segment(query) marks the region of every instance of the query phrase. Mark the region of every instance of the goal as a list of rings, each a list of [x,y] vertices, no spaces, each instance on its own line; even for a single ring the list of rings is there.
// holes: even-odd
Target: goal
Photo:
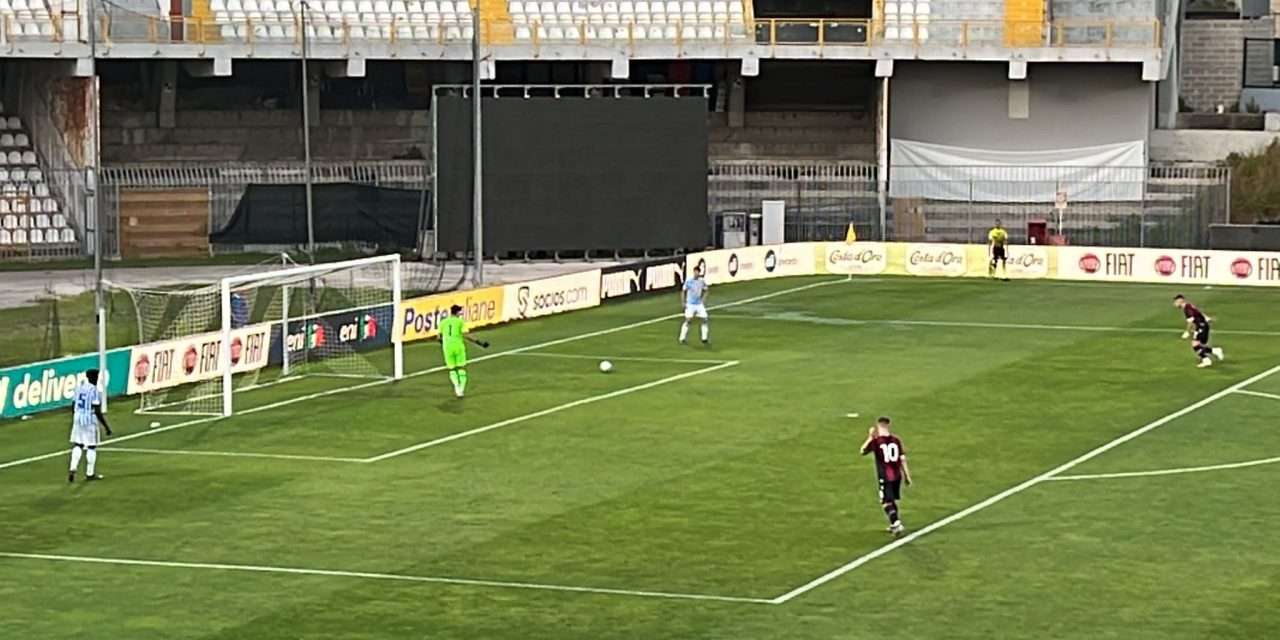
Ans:
[[[139,413],[229,416],[249,408],[293,402],[299,397],[325,395],[359,386],[403,378],[403,349],[394,324],[401,299],[401,268],[399,255],[385,256],[229,276],[214,285],[193,289],[125,289],[136,309],[140,347],[133,349],[128,393],[139,396]]]

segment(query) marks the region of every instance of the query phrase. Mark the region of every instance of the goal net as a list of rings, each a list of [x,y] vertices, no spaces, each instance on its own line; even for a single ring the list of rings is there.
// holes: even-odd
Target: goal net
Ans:
[[[238,409],[283,402],[306,395],[330,393],[350,386],[403,377],[402,345],[394,330],[394,320],[400,301],[400,256],[392,255],[226,277],[214,285],[189,290],[124,288],[135,304],[141,348],[134,349],[128,392],[139,396],[139,413],[230,416]]]

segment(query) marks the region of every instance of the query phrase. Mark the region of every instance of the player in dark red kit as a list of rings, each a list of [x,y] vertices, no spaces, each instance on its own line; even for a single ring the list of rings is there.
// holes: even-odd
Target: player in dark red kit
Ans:
[[[1213,362],[1212,356],[1221,361],[1226,358],[1223,349],[1210,346],[1210,325],[1211,319],[1182,295],[1177,295],[1174,299],[1174,305],[1183,311],[1187,324],[1187,328],[1182,335],[1183,339],[1191,339],[1192,348],[1199,361],[1198,367],[1203,368],[1212,366]]]
[[[874,454],[879,485],[879,492],[883,508],[890,524],[889,530],[896,538],[906,530],[900,519],[897,503],[901,495],[901,485],[904,480],[908,486],[912,483],[905,450],[900,439],[891,432],[891,420],[887,417],[879,417],[875,426],[870,427],[868,436],[861,448],[862,456],[870,453]]]

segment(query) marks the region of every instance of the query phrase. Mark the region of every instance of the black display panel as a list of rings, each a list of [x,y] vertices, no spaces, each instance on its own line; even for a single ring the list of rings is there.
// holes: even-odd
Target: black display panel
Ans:
[[[708,241],[707,204],[707,103],[703,97],[655,97],[647,98],[577,97],[485,98],[483,120],[484,249],[486,254],[535,251],[598,251],[646,249],[691,249],[705,247]],[[440,95],[436,104],[438,239],[440,251],[463,252],[472,250],[472,208],[471,99]]]

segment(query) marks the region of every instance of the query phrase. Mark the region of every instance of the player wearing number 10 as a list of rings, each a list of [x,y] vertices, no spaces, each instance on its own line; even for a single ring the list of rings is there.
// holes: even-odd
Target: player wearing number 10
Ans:
[[[896,538],[904,532],[905,528],[900,519],[897,503],[901,495],[901,484],[904,479],[908,486],[912,483],[905,450],[900,439],[891,432],[891,420],[887,417],[879,417],[876,424],[870,428],[868,436],[861,449],[862,456],[874,452],[882,507],[890,523],[889,530]]]

